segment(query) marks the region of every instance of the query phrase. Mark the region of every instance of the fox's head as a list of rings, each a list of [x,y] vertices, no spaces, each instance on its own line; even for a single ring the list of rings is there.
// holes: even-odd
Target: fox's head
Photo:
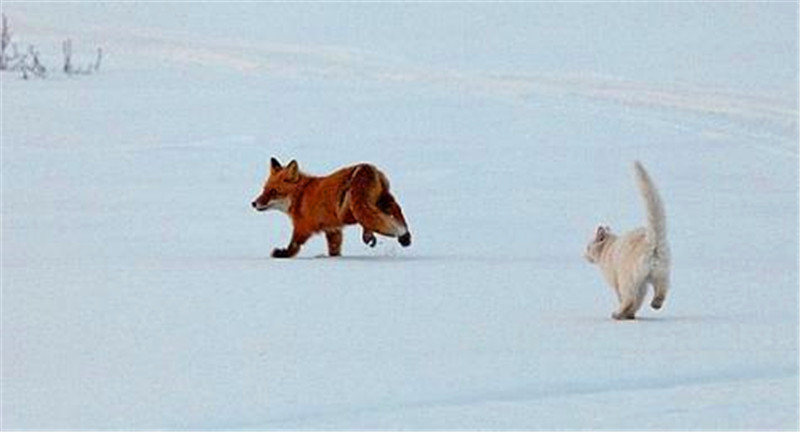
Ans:
[[[292,194],[296,189],[301,176],[297,162],[293,160],[284,168],[275,157],[271,158],[270,174],[264,185],[261,193],[252,203],[252,207],[258,211],[262,211],[274,209],[287,213],[291,205]]]
[[[590,263],[594,263],[598,262],[604,249],[616,236],[612,234],[609,226],[599,225],[596,230],[592,240],[587,244],[584,256]]]

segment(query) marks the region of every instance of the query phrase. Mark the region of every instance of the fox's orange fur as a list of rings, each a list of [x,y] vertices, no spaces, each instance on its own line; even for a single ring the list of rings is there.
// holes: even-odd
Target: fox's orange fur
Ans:
[[[324,232],[327,240],[329,256],[337,256],[341,254],[342,228],[346,225],[359,223],[363,228],[362,240],[371,247],[376,244],[375,233],[397,238],[401,245],[410,246],[411,236],[401,209],[389,191],[389,182],[385,175],[371,164],[359,164],[343,168],[323,177],[310,176],[300,172],[297,162],[293,160],[285,167],[272,157],[269,176],[260,195],[252,202],[252,206],[259,211],[274,209],[279,210],[289,215],[293,224],[293,234],[289,245],[284,249],[275,248],[272,253],[272,257],[287,258],[296,255],[304,243],[315,233]]]

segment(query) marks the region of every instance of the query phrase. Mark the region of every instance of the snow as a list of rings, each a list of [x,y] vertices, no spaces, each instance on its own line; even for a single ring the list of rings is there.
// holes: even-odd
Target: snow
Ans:
[[[2,3],[18,40],[37,44],[45,64],[58,68],[61,38],[72,37],[76,60],[92,61],[96,45],[105,48],[101,72],[91,76],[27,81],[2,73],[2,429],[736,429],[798,429],[798,163],[797,4],[785,3],[414,4]],[[285,215],[251,210],[272,156],[297,160],[304,171],[319,175],[358,161],[372,161],[388,175],[415,237],[408,250],[383,237],[374,250],[362,244],[358,228],[347,228],[342,258],[327,258],[323,236],[312,238],[295,260],[271,260],[270,250],[287,245],[292,228]],[[619,232],[644,224],[644,209],[634,183],[632,161],[644,163],[664,198],[673,257],[673,288],[661,312],[643,308],[634,323],[610,320],[616,301],[597,269],[581,258],[586,242],[600,222]]]

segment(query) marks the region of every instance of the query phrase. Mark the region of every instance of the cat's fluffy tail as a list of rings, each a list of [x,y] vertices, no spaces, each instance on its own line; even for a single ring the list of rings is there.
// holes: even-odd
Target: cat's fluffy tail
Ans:
[[[634,165],[638,187],[644,200],[647,213],[647,234],[649,239],[656,249],[660,249],[665,254],[669,254],[666,238],[666,221],[663,203],[657,190],[649,175],[640,162],[636,161]]]

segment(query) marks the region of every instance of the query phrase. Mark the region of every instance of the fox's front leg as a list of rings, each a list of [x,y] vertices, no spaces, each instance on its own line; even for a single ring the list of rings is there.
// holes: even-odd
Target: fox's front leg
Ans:
[[[330,230],[325,232],[326,238],[328,244],[328,248],[329,256],[339,256],[341,253],[341,246],[343,237],[342,230],[338,229],[334,230]]]
[[[288,247],[284,249],[276,248],[273,250],[272,255],[273,258],[290,258],[296,255],[299,251],[302,245],[307,241],[310,236],[310,233],[298,232],[296,229],[293,233],[292,238]]]

